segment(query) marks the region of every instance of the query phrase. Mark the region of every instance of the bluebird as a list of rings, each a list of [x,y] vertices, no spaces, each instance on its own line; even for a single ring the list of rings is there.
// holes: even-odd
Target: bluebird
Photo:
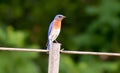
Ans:
[[[63,15],[59,14],[57,15],[56,15],[54,19],[51,23],[49,27],[48,34],[48,41],[47,50],[49,50],[51,43],[55,41],[58,42],[56,40],[60,32],[61,28],[61,24],[62,20],[66,17]]]

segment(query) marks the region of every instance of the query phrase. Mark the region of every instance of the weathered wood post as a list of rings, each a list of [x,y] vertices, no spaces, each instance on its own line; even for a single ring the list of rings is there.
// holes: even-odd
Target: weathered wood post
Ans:
[[[49,56],[48,69],[48,73],[59,73],[59,67],[60,53],[60,45],[62,44],[58,43],[52,43],[51,47],[50,45]]]

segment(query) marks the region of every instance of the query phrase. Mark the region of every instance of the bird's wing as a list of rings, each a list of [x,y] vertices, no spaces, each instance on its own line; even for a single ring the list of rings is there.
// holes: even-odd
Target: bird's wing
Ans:
[[[53,26],[54,22],[53,24],[53,21],[52,21],[49,27],[48,34],[48,38],[51,33]]]
[[[52,21],[49,27],[48,34],[48,39],[47,46],[47,50],[51,49],[50,48],[51,40],[50,42],[49,37],[53,28],[54,22]]]

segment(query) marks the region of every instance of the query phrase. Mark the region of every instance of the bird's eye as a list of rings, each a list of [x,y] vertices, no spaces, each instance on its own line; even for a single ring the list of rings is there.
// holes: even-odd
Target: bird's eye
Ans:
[[[60,18],[63,16],[58,16]]]

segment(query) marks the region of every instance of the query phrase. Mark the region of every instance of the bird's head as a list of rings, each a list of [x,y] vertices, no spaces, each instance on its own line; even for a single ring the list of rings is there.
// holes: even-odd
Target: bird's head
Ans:
[[[66,17],[63,15],[60,14],[56,15],[54,19],[57,20],[63,21],[62,20]]]

